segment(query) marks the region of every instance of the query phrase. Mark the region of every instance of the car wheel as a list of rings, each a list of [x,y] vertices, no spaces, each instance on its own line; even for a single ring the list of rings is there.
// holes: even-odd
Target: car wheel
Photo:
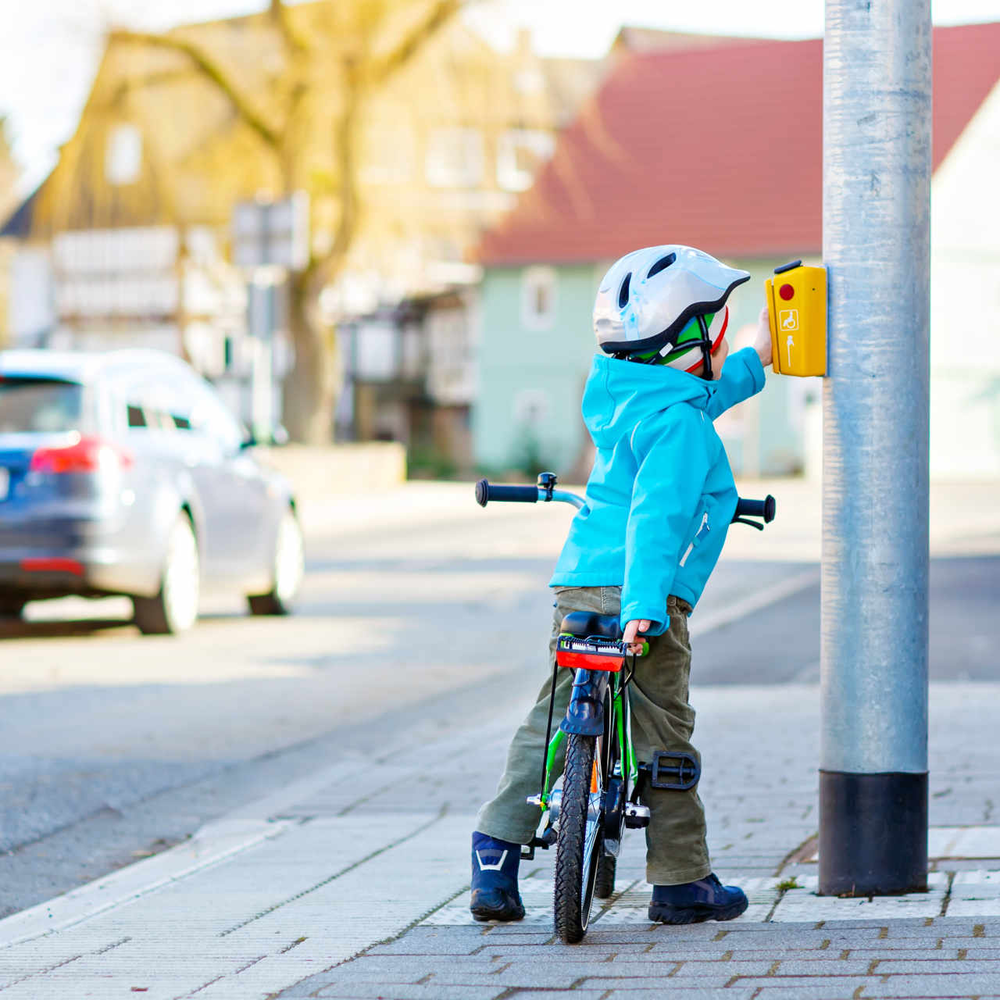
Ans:
[[[284,512],[278,527],[273,564],[273,589],[265,594],[247,596],[248,604],[252,615],[285,615],[289,613],[301,586],[304,573],[304,545],[302,531],[294,510],[288,507]]]
[[[153,598],[132,597],[136,623],[143,634],[176,634],[189,630],[196,621],[198,612],[200,581],[199,552],[191,521],[186,515],[180,515],[169,537],[159,593]]]
[[[4,595],[0,597],[0,620],[5,619],[9,620],[20,618],[27,602],[23,599],[12,595]]]

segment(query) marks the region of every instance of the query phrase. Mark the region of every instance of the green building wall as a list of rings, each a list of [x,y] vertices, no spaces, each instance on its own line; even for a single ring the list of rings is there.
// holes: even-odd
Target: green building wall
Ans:
[[[566,475],[584,476],[589,466],[589,440],[580,413],[581,394],[595,348],[591,324],[592,305],[599,280],[610,262],[579,265],[555,265],[555,293],[550,328],[539,330],[526,329],[522,319],[523,278],[527,267],[489,267],[483,276],[478,366],[479,387],[472,413],[473,448],[477,467],[491,475],[520,472],[524,476],[534,464]],[[805,410],[812,396],[818,401],[818,381],[769,376],[764,392],[716,422],[736,475],[782,475],[800,471],[803,465]],[[754,327],[764,300],[764,280],[782,260],[729,261],[751,272],[751,279],[738,289],[730,301],[730,344],[744,327]]]

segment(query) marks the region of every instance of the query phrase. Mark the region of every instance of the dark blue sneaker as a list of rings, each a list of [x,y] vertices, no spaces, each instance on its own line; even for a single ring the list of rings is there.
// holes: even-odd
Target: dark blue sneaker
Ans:
[[[502,921],[522,920],[524,916],[524,910],[517,886],[517,879],[521,845],[492,838],[477,831],[472,834],[472,871],[470,911],[477,921],[497,920]]]
[[[713,873],[705,878],[686,884],[667,886],[655,885],[648,911],[648,920],[670,924],[686,924],[711,920],[730,920],[742,914],[748,906],[748,900],[742,890],[734,886],[723,886]]]

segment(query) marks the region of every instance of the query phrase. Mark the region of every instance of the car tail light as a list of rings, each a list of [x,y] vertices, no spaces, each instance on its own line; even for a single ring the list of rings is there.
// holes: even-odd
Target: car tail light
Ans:
[[[78,576],[82,576],[84,572],[83,565],[77,560],[66,558],[45,558],[39,557],[20,560],[20,568],[29,572],[58,572],[71,573]]]
[[[57,447],[46,447],[36,450],[31,460],[29,470],[35,472],[59,474],[66,473],[84,473],[97,472],[109,468],[129,468],[133,462],[131,454],[122,448],[99,437],[85,436],[71,444]]]

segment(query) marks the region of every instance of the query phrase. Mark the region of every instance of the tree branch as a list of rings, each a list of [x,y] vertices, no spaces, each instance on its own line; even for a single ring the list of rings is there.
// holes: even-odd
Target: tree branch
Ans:
[[[157,72],[135,77],[126,77],[116,83],[115,87],[106,103],[108,107],[113,107],[125,97],[136,91],[140,91],[147,87],[191,80],[191,68],[179,69]]]
[[[302,54],[307,51],[308,47],[301,35],[297,32],[292,24],[286,7],[282,0],[270,0],[269,12],[272,20],[276,25],[292,55]]]
[[[442,27],[462,6],[461,0],[436,0],[430,5],[426,15],[391,52],[381,59],[374,62],[368,72],[370,83],[377,85],[382,83],[411,59],[426,41]]]
[[[203,77],[212,82],[229,102],[238,116],[272,149],[278,149],[281,136],[251,106],[222,68],[197,46],[181,37],[123,30],[114,30],[109,37],[109,43],[145,45],[177,52],[186,56]]]

